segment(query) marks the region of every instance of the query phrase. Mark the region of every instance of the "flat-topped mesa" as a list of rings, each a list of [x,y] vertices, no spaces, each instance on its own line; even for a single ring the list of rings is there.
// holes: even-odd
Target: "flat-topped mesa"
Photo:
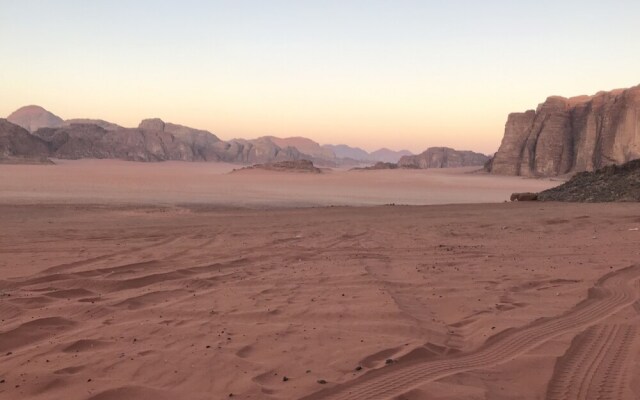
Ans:
[[[640,157],[640,85],[629,89],[619,89],[607,92],[599,92],[592,96],[580,96],[569,98],[551,96],[535,110],[530,110],[523,113],[513,113],[508,116],[502,143],[489,168],[491,172],[498,174],[530,176],[554,176],[584,171],[590,171],[612,164],[620,164]]]
[[[446,147],[430,147],[421,154],[401,157],[397,164],[401,168],[413,168],[417,169],[438,168],[464,167],[473,166],[483,166],[490,158],[483,154],[470,151],[461,151]]]
[[[152,118],[150,119],[145,119],[141,121],[138,127],[141,130],[143,130],[155,132],[163,132],[165,129],[165,123],[159,118]]]

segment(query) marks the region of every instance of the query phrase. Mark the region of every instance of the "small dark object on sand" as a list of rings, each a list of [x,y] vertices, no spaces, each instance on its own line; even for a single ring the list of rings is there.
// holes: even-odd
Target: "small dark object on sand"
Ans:
[[[538,199],[538,193],[524,192],[522,193],[513,193],[510,198],[511,201],[537,201]]]
[[[327,382],[326,380],[322,379],[318,380],[317,379],[317,383],[322,384],[326,384]]]

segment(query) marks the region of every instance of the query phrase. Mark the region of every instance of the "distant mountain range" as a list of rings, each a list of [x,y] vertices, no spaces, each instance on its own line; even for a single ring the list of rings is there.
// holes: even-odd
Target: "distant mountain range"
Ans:
[[[162,161],[169,160],[192,161],[218,161],[245,164],[266,163],[284,161],[309,160],[317,165],[327,167],[354,166],[385,162],[397,163],[403,156],[412,156],[408,150],[395,151],[384,148],[371,153],[360,148],[343,145],[321,145],[310,139],[302,137],[279,138],[270,135],[251,140],[239,139],[223,141],[211,132],[165,122],[158,118],[144,120],[135,128],[126,128],[107,121],[96,119],[73,119],[65,120],[39,106],[31,105],[19,109],[0,122],[0,160],[44,160],[48,158],[71,159],[91,158],[104,159],[119,159],[135,161]]]

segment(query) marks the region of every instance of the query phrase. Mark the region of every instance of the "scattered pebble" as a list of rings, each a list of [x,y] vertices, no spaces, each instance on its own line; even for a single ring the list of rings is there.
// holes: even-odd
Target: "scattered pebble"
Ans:
[[[282,382],[285,382],[289,380],[290,379],[286,376],[283,376],[282,380],[284,381]]]
[[[385,362],[385,364],[391,364],[395,361],[392,359],[387,359]]]
[[[327,381],[323,379],[319,379],[318,381],[317,379],[317,383],[322,384],[326,384],[327,382]]]

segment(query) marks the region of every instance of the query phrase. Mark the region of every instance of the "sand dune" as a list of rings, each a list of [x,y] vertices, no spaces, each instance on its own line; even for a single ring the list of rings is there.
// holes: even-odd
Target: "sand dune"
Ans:
[[[0,204],[0,360],[0,399],[200,399],[223,398],[256,399],[555,399],[575,398],[632,399],[640,397],[640,385],[632,378],[640,374],[640,274],[638,242],[640,211],[637,205],[522,203],[465,205],[352,207],[253,210],[204,205],[122,205],[106,202],[99,204]]]

